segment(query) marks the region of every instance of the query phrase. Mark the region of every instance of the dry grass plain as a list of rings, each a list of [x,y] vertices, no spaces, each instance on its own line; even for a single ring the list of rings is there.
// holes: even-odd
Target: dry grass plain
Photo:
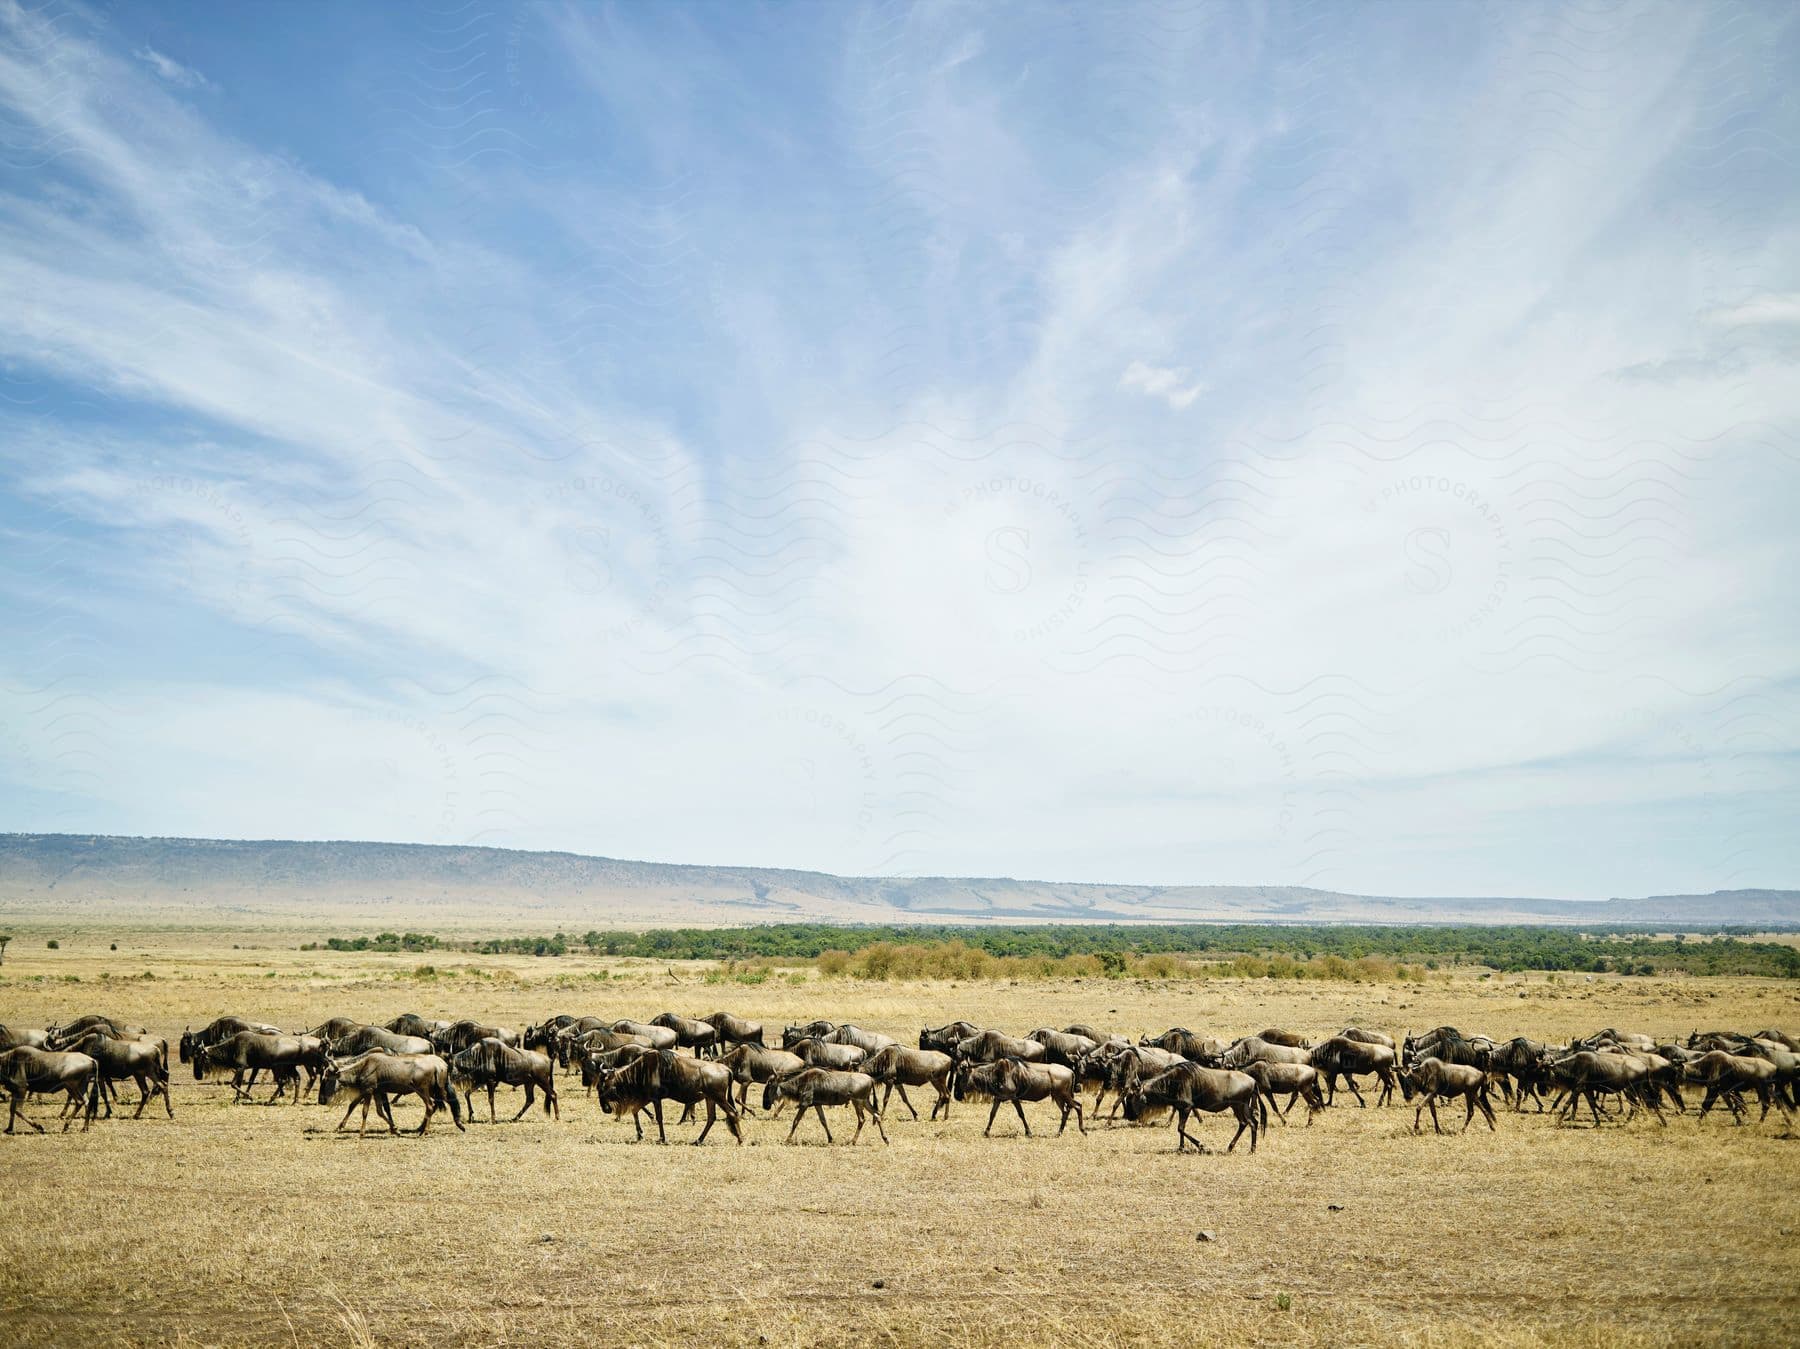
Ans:
[[[1596,1130],[1501,1112],[1500,1133],[1413,1137],[1411,1109],[1334,1107],[1311,1128],[1275,1125],[1258,1154],[1176,1156],[1168,1128],[1115,1125],[1056,1138],[1041,1107],[1029,1140],[1003,1118],[984,1141],[984,1109],[960,1105],[947,1125],[891,1119],[892,1144],[826,1147],[816,1130],[783,1148],[784,1122],[749,1121],[743,1149],[716,1130],[705,1148],[640,1146],[570,1081],[560,1123],[528,1119],[412,1138],[331,1136],[336,1109],[227,1105],[227,1090],[178,1069],[174,1118],[102,1121],[88,1134],[0,1137],[8,1238],[0,1275],[0,1342],[25,1344],[734,1344],[1567,1343],[1791,1343],[1800,1320],[1800,1150],[1776,1117],[1757,1128],[1689,1117]],[[1696,1026],[1800,1025],[1794,987],[1756,980],[1464,977],[1413,985],[1049,981],[1013,984],[703,983],[704,968],[602,960],[304,953],[283,933],[86,932],[54,953],[22,933],[0,970],[0,1020],[34,1025],[92,1010],[139,1020],[168,1035],[231,1010],[298,1027],[338,1013],[382,1021],[403,1010],[520,1022],[564,1010],[620,1016],[727,1008],[773,1023],[823,1014],[907,1037],[957,1015],[1016,1031],[1082,1019],[1135,1034],[1176,1024],[1227,1034],[1279,1024],[1323,1035],[1353,1020],[1397,1032],[1439,1024],[1555,1039],[1607,1025],[1682,1035]],[[1216,1118],[1199,1131],[1216,1148],[1230,1133]]]

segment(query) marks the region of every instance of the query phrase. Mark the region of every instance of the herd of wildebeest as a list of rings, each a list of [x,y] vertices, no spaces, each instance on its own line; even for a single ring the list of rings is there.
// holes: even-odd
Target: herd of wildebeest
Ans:
[[[833,1142],[826,1107],[853,1109],[857,1139],[870,1121],[886,1143],[885,1116],[894,1092],[916,1121],[908,1087],[934,1092],[928,1119],[948,1118],[953,1101],[989,1101],[986,1136],[1002,1106],[1010,1103],[1029,1136],[1026,1103],[1049,1102],[1081,1131],[1112,1096],[1110,1118],[1138,1122],[1173,1116],[1179,1150],[1206,1150],[1186,1127],[1195,1113],[1230,1113],[1238,1124],[1227,1151],[1247,1132],[1253,1152],[1273,1108],[1284,1125],[1297,1100],[1305,1104],[1308,1125],[1346,1089],[1363,1108],[1359,1078],[1381,1088],[1374,1103],[1415,1102],[1415,1133],[1427,1109],[1439,1134],[1438,1101],[1465,1103],[1464,1131],[1478,1114],[1494,1129],[1493,1088],[1517,1111],[1529,1105],[1571,1123],[1584,1101],[1594,1124],[1625,1123],[1643,1110],[1667,1127],[1664,1105],[1686,1112],[1683,1089],[1704,1088],[1698,1118],[1722,1103],[1741,1125],[1754,1101],[1792,1121],[1800,1042],[1780,1030],[1695,1032],[1680,1043],[1609,1029],[1564,1045],[1463,1034],[1449,1025],[1397,1041],[1382,1032],[1351,1027],[1316,1042],[1276,1027],[1229,1041],[1178,1028],[1135,1040],[1084,1024],[1037,1029],[1020,1038],[961,1020],[920,1032],[916,1048],[862,1027],[823,1020],[781,1028],[776,1049],[760,1023],[721,1011],[700,1019],[667,1012],[645,1022],[563,1014],[518,1030],[473,1020],[430,1020],[408,1013],[380,1026],[338,1016],[302,1033],[231,1015],[180,1034],[176,1053],[200,1081],[228,1079],[234,1102],[249,1102],[258,1077],[267,1073],[274,1087],[266,1102],[345,1103],[340,1132],[360,1105],[359,1135],[366,1133],[370,1109],[395,1134],[394,1101],[415,1096],[424,1108],[418,1136],[441,1108],[461,1131],[484,1090],[493,1124],[498,1087],[523,1089],[517,1120],[541,1097],[546,1116],[560,1118],[558,1076],[575,1076],[615,1118],[631,1117],[640,1141],[647,1109],[665,1143],[664,1101],[684,1106],[683,1124],[704,1108],[699,1144],[721,1116],[740,1145],[753,1086],[771,1117],[792,1103],[789,1143],[810,1111]],[[65,1133],[79,1115],[84,1133],[102,1112],[111,1116],[116,1083],[137,1085],[136,1119],[157,1096],[173,1118],[168,1041],[144,1028],[99,1014],[41,1030],[0,1026],[0,1082],[11,1100],[6,1134],[21,1120],[44,1132],[22,1109],[32,1095],[64,1096]]]

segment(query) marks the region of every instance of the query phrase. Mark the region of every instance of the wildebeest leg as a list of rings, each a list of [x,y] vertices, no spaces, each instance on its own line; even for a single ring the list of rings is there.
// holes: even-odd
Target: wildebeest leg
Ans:
[[[1482,1112],[1488,1123],[1491,1131],[1497,1131],[1495,1115],[1484,1091],[1476,1095],[1476,1104]]]
[[[424,1107],[424,1114],[420,1125],[415,1136],[423,1137],[427,1130],[431,1118],[436,1108],[429,1088],[422,1084],[414,1089]]]
[[[1366,1101],[1361,1097],[1354,1074],[1345,1073],[1345,1085],[1358,1102],[1359,1108],[1366,1108]]]
[[[850,1145],[854,1146],[859,1139],[866,1122],[864,1105],[860,1100],[852,1099],[851,1104],[855,1113],[857,1124]],[[872,1098],[869,1106],[874,1107]]]
[[[486,1089],[490,1105],[490,1124],[497,1123],[495,1108],[495,1100],[497,1085],[493,1080],[486,1084]]]
[[[1077,1118],[1078,1132],[1084,1135],[1087,1134],[1078,1092],[1071,1092],[1071,1108]]]
[[[916,1121],[917,1113],[906,1093],[904,1082],[897,1082],[900,1098],[909,1111],[912,1119]],[[880,1108],[885,1112],[888,1103],[885,1097]]]
[[[827,1137],[828,1145],[835,1144],[825,1115],[821,1104],[815,1104],[814,1109]]]
[[[991,1136],[991,1128],[999,1108],[1001,1104],[1001,1100],[995,1099],[992,1104],[990,1111],[990,1115],[987,1126],[984,1130],[984,1137]]]
[[[511,1122],[516,1122],[528,1111],[535,1101],[534,1086],[528,1079],[524,1084],[525,1097],[524,1102],[519,1111],[512,1117]]]
[[[1472,1090],[1464,1093],[1466,1109],[1464,1124],[1459,1132],[1465,1132],[1472,1121],[1474,1114],[1476,1093]]]
[[[706,1121],[695,1141],[695,1146],[701,1145],[715,1122],[717,1113],[715,1104],[709,1095],[705,1101],[707,1114]],[[690,1111],[692,1107],[690,1103]]]
[[[940,1107],[944,1112],[944,1116],[947,1121],[951,1096],[947,1081],[935,1078],[930,1082],[938,1094],[938,1099],[933,1105],[928,1119],[935,1121]]]
[[[1427,1102],[1429,1098],[1425,1098],[1415,1110],[1415,1134],[1422,1133],[1422,1116]]]
[[[804,1109],[797,1109],[789,1133],[784,1140],[784,1142],[790,1144],[794,1141],[794,1137],[799,1125],[806,1113]]]
[[[1273,1107],[1276,1117],[1285,1123],[1280,1104],[1277,1100],[1275,1094],[1270,1088],[1259,1087],[1258,1095],[1266,1095],[1269,1105]]]
[[[16,1092],[11,1096],[9,1119],[6,1133],[11,1135],[14,1131],[14,1122],[22,1117],[32,1129],[41,1134],[45,1132],[42,1126],[28,1116],[24,1115],[21,1106],[25,1096],[25,1092]]]
[[[1186,1125],[1192,1112],[1190,1108],[1185,1106],[1177,1106],[1176,1125],[1178,1133],[1178,1152],[1180,1152],[1185,1142],[1191,1142],[1199,1155],[1208,1151],[1196,1136],[1189,1135],[1186,1130]]]
[[[1023,1111],[1021,1102],[1016,1096],[1012,1102],[1023,1127],[1027,1137],[1031,1136],[1028,1120]]]
[[[543,1085],[545,1101],[545,1110],[547,1117],[560,1121],[560,1104],[553,1077]]]
[[[659,1144],[666,1145],[666,1135],[662,1107],[662,1099],[659,1095],[651,1103],[659,1135]]]
[[[737,1113],[731,1107],[729,1090],[727,1090],[723,1104],[724,1111],[727,1125],[739,1146],[743,1145],[744,1141]]]
[[[1586,1092],[1593,1123],[1597,1126],[1602,1122],[1598,1106],[1598,1092],[1590,1089]]]
[[[1434,1123],[1434,1131],[1441,1135],[1443,1132],[1435,1106],[1435,1095],[1427,1095],[1426,1102],[1432,1115]]]
[[[1383,1069],[1378,1075],[1382,1083],[1383,1089],[1377,1101],[1377,1106],[1384,1106],[1390,1103],[1395,1089],[1395,1081],[1391,1070]]]
[[[360,1118],[358,1135],[359,1139],[366,1137],[366,1125],[372,1096],[366,1094],[361,1100],[362,1109]]]

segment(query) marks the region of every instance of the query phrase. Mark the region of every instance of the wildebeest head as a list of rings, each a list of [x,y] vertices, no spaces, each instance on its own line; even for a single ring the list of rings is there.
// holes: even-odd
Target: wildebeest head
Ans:
[[[341,1075],[336,1062],[327,1058],[319,1081],[318,1092],[318,1104],[328,1106],[340,1087]]]
[[[979,1098],[988,1097],[992,1092],[1001,1065],[994,1063],[979,1064],[967,1059],[958,1061],[954,1070],[953,1087],[954,1100],[963,1101],[972,1095]]]
[[[190,1027],[185,1027],[180,1039],[179,1050],[180,1062],[185,1063],[191,1062],[196,1048],[195,1039]]]
[[[772,1077],[766,1082],[762,1102],[762,1109],[767,1112],[773,1109],[779,1097],[780,1077]]]
[[[1140,1081],[1121,1096],[1122,1113],[1129,1122],[1137,1122],[1145,1113],[1147,1106],[1144,1090]]]
[[[1414,1075],[1417,1069],[1417,1064],[1396,1067],[1395,1076],[1401,1086],[1403,1101],[1409,1102],[1420,1089],[1419,1085],[1415,1080]]]
[[[204,1081],[211,1066],[210,1057],[211,1047],[203,1046],[195,1046],[192,1053],[192,1063],[196,1081]]]

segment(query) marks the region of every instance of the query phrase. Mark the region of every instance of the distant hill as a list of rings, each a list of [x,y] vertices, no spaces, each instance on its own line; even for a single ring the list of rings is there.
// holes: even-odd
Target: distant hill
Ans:
[[[989,878],[858,878],[795,870],[644,863],[567,853],[390,843],[258,841],[0,834],[0,912],[13,919],[85,916],[157,924],[227,924],[248,919],[308,926],[487,928],[513,927],[722,926],[781,921],[881,922],[1180,921],[1422,923],[1507,923],[1800,924],[1800,890],[1749,890],[1594,901],[1493,897],[1396,898],[1293,887],[1104,885]]]

